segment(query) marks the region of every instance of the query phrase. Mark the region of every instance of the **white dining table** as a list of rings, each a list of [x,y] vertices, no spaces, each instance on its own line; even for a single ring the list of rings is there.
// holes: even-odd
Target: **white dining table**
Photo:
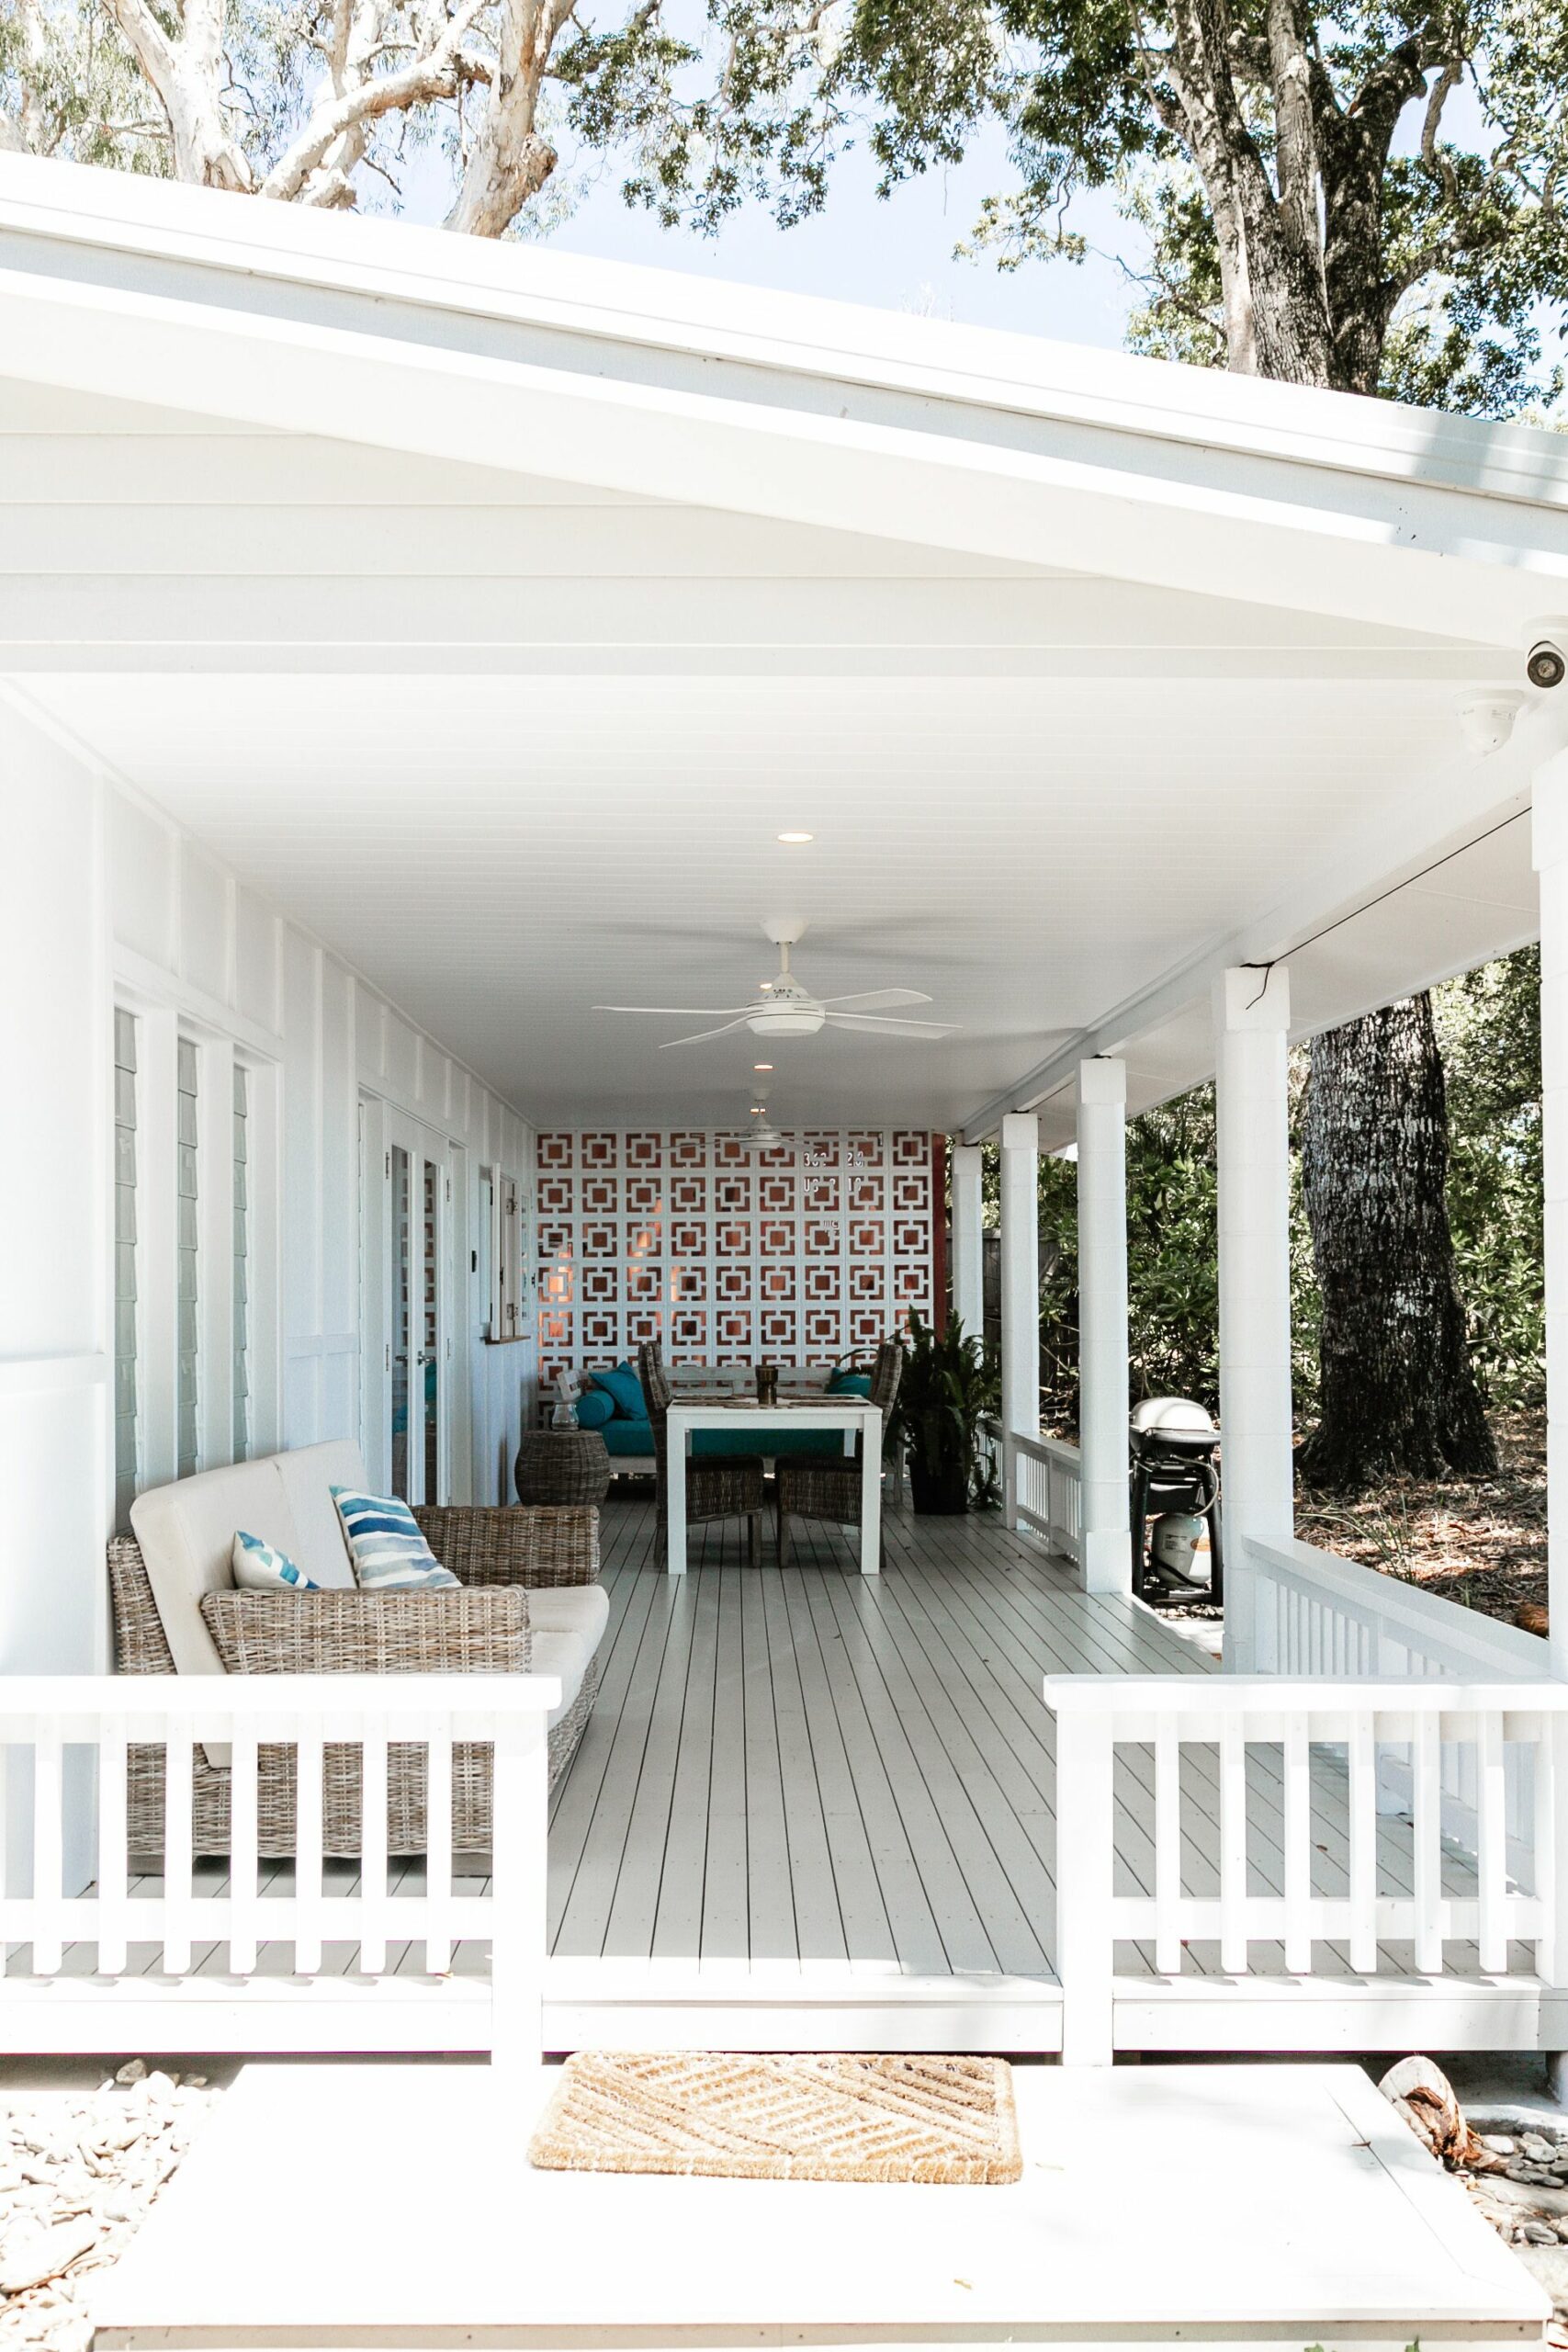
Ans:
[[[842,1432],[848,1453],[857,1433],[861,1438],[862,1509],[860,1529],[861,1573],[871,1576],[880,1570],[882,1408],[861,1397],[845,1396],[802,1402],[781,1400],[766,1407],[753,1400],[718,1397],[671,1403],[667,1419],[668,1458],[671,1468],[667,1503],[669,1574],[682,1575],[687,1568],[686,1463],[694,1431],[720,1430],[734,1435],[787,1426],[792,1430],[829,1430]]]

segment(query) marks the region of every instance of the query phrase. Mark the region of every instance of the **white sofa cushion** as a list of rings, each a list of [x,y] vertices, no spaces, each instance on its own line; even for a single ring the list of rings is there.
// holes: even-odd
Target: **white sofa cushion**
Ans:
[[[584,1675],[608,1623],[608,1598],[601,1585],[530,1589],[527,1595],[531,1673],[559,1676],[562,1696],[547,1719],[552,1729],[576,1701]]]
[[[345,1440],[327,1442],[274,1456],[300,1537],[301,1549],[294,1555],[297,1564],[322,1589],[349,1589],[355,1584],[354,1571],[331,1490],[334,1484],[362,1491],[367,1483],[358,1443]]]

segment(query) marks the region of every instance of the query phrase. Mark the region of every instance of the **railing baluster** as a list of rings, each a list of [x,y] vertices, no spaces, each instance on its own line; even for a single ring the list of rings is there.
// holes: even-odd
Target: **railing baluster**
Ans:
[[[1421,1974],[1441,1973],[1443,1950],[1440,1912],[1441,1871],[1440,1721],[1436,1714],[1425,1711],[1417,1714],[1414,1726],[1412,1775],[1414,1838],[1413,1873],[1415,1966]]]
[[[1228,1974],[1245,1973],[1247,1966],[1247,1940],[1245,1918],[1247,1893],[1247,1803],[1245,1724],[1238,1716],[1226,1715],[1220,1726],[1220,1916],[1221,1969]]]
[[[128,1957],[126,1924],[129,1886],[127,1864],[127,1741],[124,1724],[117,1716],[107,1716],[98,1740],[98,1824],[97,1885],[99,1909],[96,1970],[102,1975],[118,1976],[126,1971]]]
[[[323,1856],[323,1803],[324,1747],[321,1724],[318,1718],[300,1715],[296,1722],[296,1816],[294,1964],[297,1974],[310,1977],[320,1973],[322,1962],[324,1890]]]
[[[231,1797],[229,1961],[231,1973],[243,1978],[254,1973],[257,1964],[259,1921],[258,1747],[256,1733],[248,1718],[236,1721],[231,1745]]]
[[[1179,1777],[1180,1747],[1177,1720],[1168,1714],[1157,1719],[1155,1747],[1155,1808],[1156,1968],[1163,1975],[1179,1975],[1182,1962],[1182,1945],[1178,1907],[1181,1895]]]
[[[1505,1758],[1502,1718],[1488,1710],[1477,1719],[1476,1760],[1477,1864],[1480,1929],[1478,1939],[1481,1968],[1489,1973],[1505,1973],[1507,1967],[1506,1892],[1507,1887]]]
[[[378,1975],[386,1973],[387,1941],[381,1920],[388,1892],[388,1782],[389,1764],[386,1717],[367,1714],[362,1721],[361,1893],[369,1916],[377,1923],[367,1931],[362,1927],[360,1936],[360,1969],[364,1974]]]
[[[58,1730],[39,1729],[34,1746],[32,1888],[35,1909],[43,1925],[35,1928],[32,1941],[33,1970],[40,1975],[56,1975],[62,1966],[63,1848],[62,1746]]]
[[[164,1973],[180,1978],[190,1972],[192,1952],[192,1930],[189,1917],[194,1899],[193,1856],[193,1802],[194,1743],[187,1730],[172,1719],[164,1729],[164,1824],[163,1866],[163,1910],[162,1966]]]
[[[1535,1951],[1536,1973],[1547,1985],[1559,1989],[1568,1983],[1568,1717],[1557,1713],[1540,1718],[1535,1754],[1534,1792],[1534,1885],[1539,1913]]]
[[[426,1834],[427,1841],[427,1896],[434,1921],[445,1922],[449,1917],[453,1891],[453,1743],[450,1718],[444,1717],[431,1723],[428,1740]],[[425,1967],[431,1974],[446,1974],[452,1965],[452,1941],[443,1925],[426,1937]]]
[[[547,1742],[543,1716],[525,1721],[513,1715],[497,1720],[493,1738],[491,1927],[492,2066],[510,2073],[526,2072],[537,2064],[543,2042],[543,1965],[546,1939]]]
[[[1310,1915],[1312,1844],[1310,1809],[1310,1753],[1305,1715],[1295,1712],[1288,1717],[1283,1746],[1284,1795],[1283,1812],[1285,1928],[1285,1967],[1292,1974],[1311,1974],[1312,1945]]]
[[[1348,1748],[1348,1882],[1350,1966],[1358,1974],[1372,1975],[1377,1970],[1377,1883],[1378,1832],[1376,1717],[1369,1713],[1357,1714],[1351,1724]]]

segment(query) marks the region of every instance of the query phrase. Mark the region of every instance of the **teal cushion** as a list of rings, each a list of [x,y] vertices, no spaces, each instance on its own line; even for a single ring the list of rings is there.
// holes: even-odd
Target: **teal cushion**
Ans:
[[[616,1415],[634,1419],[647,1419],[647,1411],[638,1375],[629,1363],[624,1363],[610,1371],[590,1373],[590,1387],[606,1393],[612,1399]]]
[[[616,1416],[603,1425],[599,1431],[611,1456],[645,1457],[651,1461],[655,1453],[651,1425],[646,1418],[636,1420]]]
[[[609,1422],[615,1410],[615,1399],[604,1390],[590,1388],[578,1398],[576,1407],[578,1426],[584,1430],[599,1430]]]
[[[869,1400],[872,1390],[871,1374],[839,1369],[833,1373],[827,1385],[827,1394],[853,1396]]]

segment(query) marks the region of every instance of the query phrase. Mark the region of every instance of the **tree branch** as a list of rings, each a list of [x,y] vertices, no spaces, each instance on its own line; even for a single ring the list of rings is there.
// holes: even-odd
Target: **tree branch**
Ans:
[[[460,84],[470,77],[463,44],[485,6],[485,0],[470,0],[449,22],[436,49],[394,72],[366,80],[316,110],[264,180],[259,193],[276,200],[295,200],[336,141],[353,130],[398,111],[456,96]]]

